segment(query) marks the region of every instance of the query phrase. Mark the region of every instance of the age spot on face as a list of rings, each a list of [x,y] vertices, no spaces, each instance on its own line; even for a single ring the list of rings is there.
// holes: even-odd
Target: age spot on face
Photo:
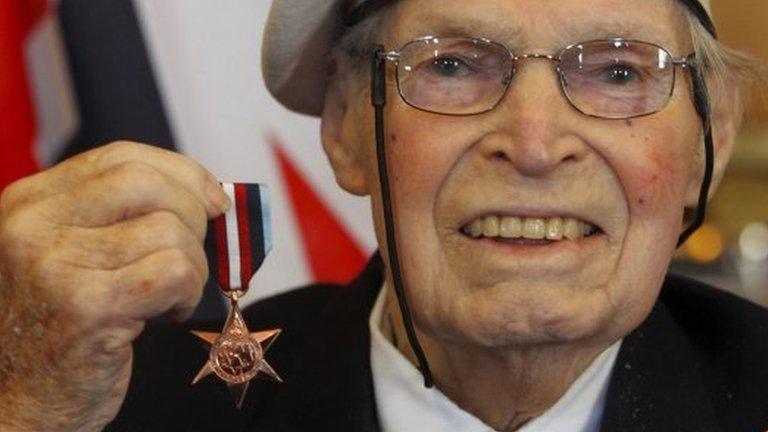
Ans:
[[[632,120],[630,119],[626,119],[625,122],[626,126],[631,127],[633,127],[634,124]]]
[[[392,134],[390,137],[390,141],[394,143],[395,142],[397,142],[397,138],[396,134]]]
[[[663,203],[667,202],[673,190],[674,177],[672,165],[669,162],[659,151],[653,150],[648,156],[646,169],[641,182],[642,192],[636,201],[639,206],[643,208],[651,207],[655,208],[659,205],[664,205]]]
[[[646,178],[644,187],[649,190],[655,190],[658,186],[659,179],[659,175],[657,174],[651,174]]]

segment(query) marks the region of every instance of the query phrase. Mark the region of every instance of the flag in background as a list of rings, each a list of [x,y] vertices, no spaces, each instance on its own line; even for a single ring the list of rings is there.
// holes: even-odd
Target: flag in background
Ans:
[[[0,120],[2,141],[0,149],[0,183],[31,173],[61,157],[66,157],[115,140],[134,140],[186,153],[210,169],[220,180],[269,184],[273,211],[274,248],[251,284],[246,303],[310,282],[347,282],[362,268],[375,246],[367,200],[350,196],[338,189],[320,144],[318,120],[290,113],[270,97],[260,76],[260,43],[270,1],[236,0],[215,3],[208,0],[60,0],[55,4],[39,0],[4,0],[0,1],[0,67],[12,60],[17,73],[0,83],[0,117],[11,112]],[[58,35],[57,15],[64,43],[50,44],[34,62],[23,56],[48,17],[51,34]],[[225,309],[216,288],[209,286],[197,315],[199,319],[220,317]],[[60,116],[58,122],[44,121],[52,112]],[[56,68],[41,59],[58,59]],[[6,125],[14,125],[14,133],[7,132]],[[75,92],[58,89],[71,86]],[[37,69],[48,73],[41,78]],[[5,26],[14,17],[13,26]]]
[[[17,178],[31,174],[42,167],[50,165],[72,135],[77,125],[77,117],[61,35],[55,13],[55,5],[47,0],[3,0],[0,5],[0,190]]]
[[[317,280],[347,280],[357,273],[376,245],[370,220],[370,211],[367,199],[353,197],[339,190],[321,146],[318,120],[289,112],[271,97],[262,81],[260,50],[263,28],[272,1],[234,0],[215,2],[208,0],[133,0],[178,149],[203,163],[219,177],[228,181],[258,182],[270,185],[273,200],[275,248],[254,280],[249,295],[271,291],[275,287],[300,285]]]

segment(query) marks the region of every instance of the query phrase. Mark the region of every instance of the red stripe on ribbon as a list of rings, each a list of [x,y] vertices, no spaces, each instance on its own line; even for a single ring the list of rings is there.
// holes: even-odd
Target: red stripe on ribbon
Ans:
[[[238,229],[240,253],[240,261],[241,281],[242,287],[236,287],[244,291],[248,289],[248,283],[253,274],[251,257],[252,253],[250,230],[249,207],[247,197],[246,184],[237,183],[234,185],[235,191],[235,202],[238,224]]]
[[[222,216],[215,219],[214,224],[216,235],[216,252],[217,262],[218,278],[217,278],[222,290],[229,291],[232,289],[230,285],[229,261],[227,241],[227,237],[226,222],[225,218]]]

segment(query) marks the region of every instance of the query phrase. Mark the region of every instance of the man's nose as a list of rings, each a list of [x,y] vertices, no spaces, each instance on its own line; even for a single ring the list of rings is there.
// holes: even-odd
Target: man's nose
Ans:
[[[508,162],[523,176],[532,177],[544,177],[564,164],[582,160],[588,152],[588,147],[577,133],[576,126],[583,116],[571,107],[561,92],[559,78],[552,63],[544,59],[530,59],[517,63],[517,69],[504,98],[492,113],[495,131],[486,136],[481,144],[481,151],[485,157]]]

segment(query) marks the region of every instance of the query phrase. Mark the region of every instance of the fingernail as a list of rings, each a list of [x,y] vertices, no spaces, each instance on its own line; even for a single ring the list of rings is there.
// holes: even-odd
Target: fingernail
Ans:
[[[206,192],[209,197],[213,203],[221,212],[225,213],[231,208],[231,203],[229,198],[218,183],[212,184],[213,183],[208,183]]]

